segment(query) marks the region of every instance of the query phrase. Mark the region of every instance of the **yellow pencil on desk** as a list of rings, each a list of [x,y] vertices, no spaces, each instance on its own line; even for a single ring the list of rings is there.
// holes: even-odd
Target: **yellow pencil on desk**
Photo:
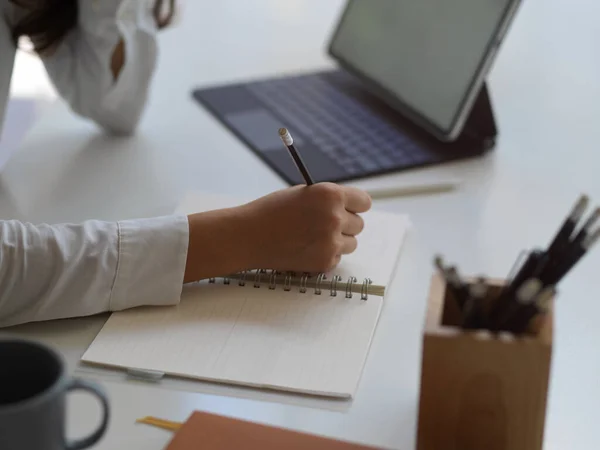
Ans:
[[[390,198],[408,196],[430,194],[448,192],[458,188],[461,182],[455,179],[443,180],[432,182],[424,182],[377,188],[365,189],[368,194],[374,199]]]

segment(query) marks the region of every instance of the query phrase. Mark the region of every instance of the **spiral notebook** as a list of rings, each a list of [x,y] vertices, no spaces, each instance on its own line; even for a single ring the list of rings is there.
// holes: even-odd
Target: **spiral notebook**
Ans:
[[[365,228],[358,238],[359,245],[356,252],[343,258],[339,266],[332,273],[308,275],[259,270],[199,282],[184,287],[180,304],[172,307],[146,307],[113,313],[81,359],[84,363],[202,380],[334,397],[352,397],[356,390],[378,321],[386,288],[390,283],[409,224],[407,216],[371,211],[363,215]],[[178,212],[200,211],[235,205],[235,200],[203,194],[191,194],[181,205]]]

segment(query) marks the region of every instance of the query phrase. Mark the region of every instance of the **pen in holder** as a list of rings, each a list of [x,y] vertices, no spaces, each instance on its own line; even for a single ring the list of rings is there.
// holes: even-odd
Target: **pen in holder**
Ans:
[[[507,333],[495,333],[485,330],[465,330],[460,327],[460,311],[446,284],[445,278],[436,272],[432,279],[423,336],[417,448],[423,450],[542,450],[547,395],[552,353],[553,298],[547,313],[541,318],[534,332],[517,336]],[[486,308],[502,289],[504,281],[485,280],[489,288],[482,307]]]

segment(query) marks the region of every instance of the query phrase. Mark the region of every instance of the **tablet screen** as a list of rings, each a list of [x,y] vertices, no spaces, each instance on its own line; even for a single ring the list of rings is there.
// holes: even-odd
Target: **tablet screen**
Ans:
[[[495,40],[509,10],[514,0],[350,0],[331,43],[331,54],[383,89],[412,113],[418,116],[444,134],[449,133],[455,124],[491,45]]]

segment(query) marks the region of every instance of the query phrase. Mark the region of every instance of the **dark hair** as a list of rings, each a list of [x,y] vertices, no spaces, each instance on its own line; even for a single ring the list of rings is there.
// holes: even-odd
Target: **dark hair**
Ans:
[[[65,37],[77,24],[79,10],[78,5],[78,0],[8,0],[24,10],[23,14],[12,29],[12,37],[16,45],[22,36],[30,38],[36,52],[40,54],[49,51]],[[175,12],[175,0],[155,0],[153,12],[158,28],[163,28],[170,24]],[[168,12],[164,14],[163,3],[168,3]]]
[[[78,17],[78,0],[9,0],[14,4],[23,9],[23,13],[18,21],[12,29],[12,37],[15,43],[18,43],[19,38],[25,36],[30,39],[37,53],[42,53],[52,49],[53,46],[58,43],[76,26]]]

